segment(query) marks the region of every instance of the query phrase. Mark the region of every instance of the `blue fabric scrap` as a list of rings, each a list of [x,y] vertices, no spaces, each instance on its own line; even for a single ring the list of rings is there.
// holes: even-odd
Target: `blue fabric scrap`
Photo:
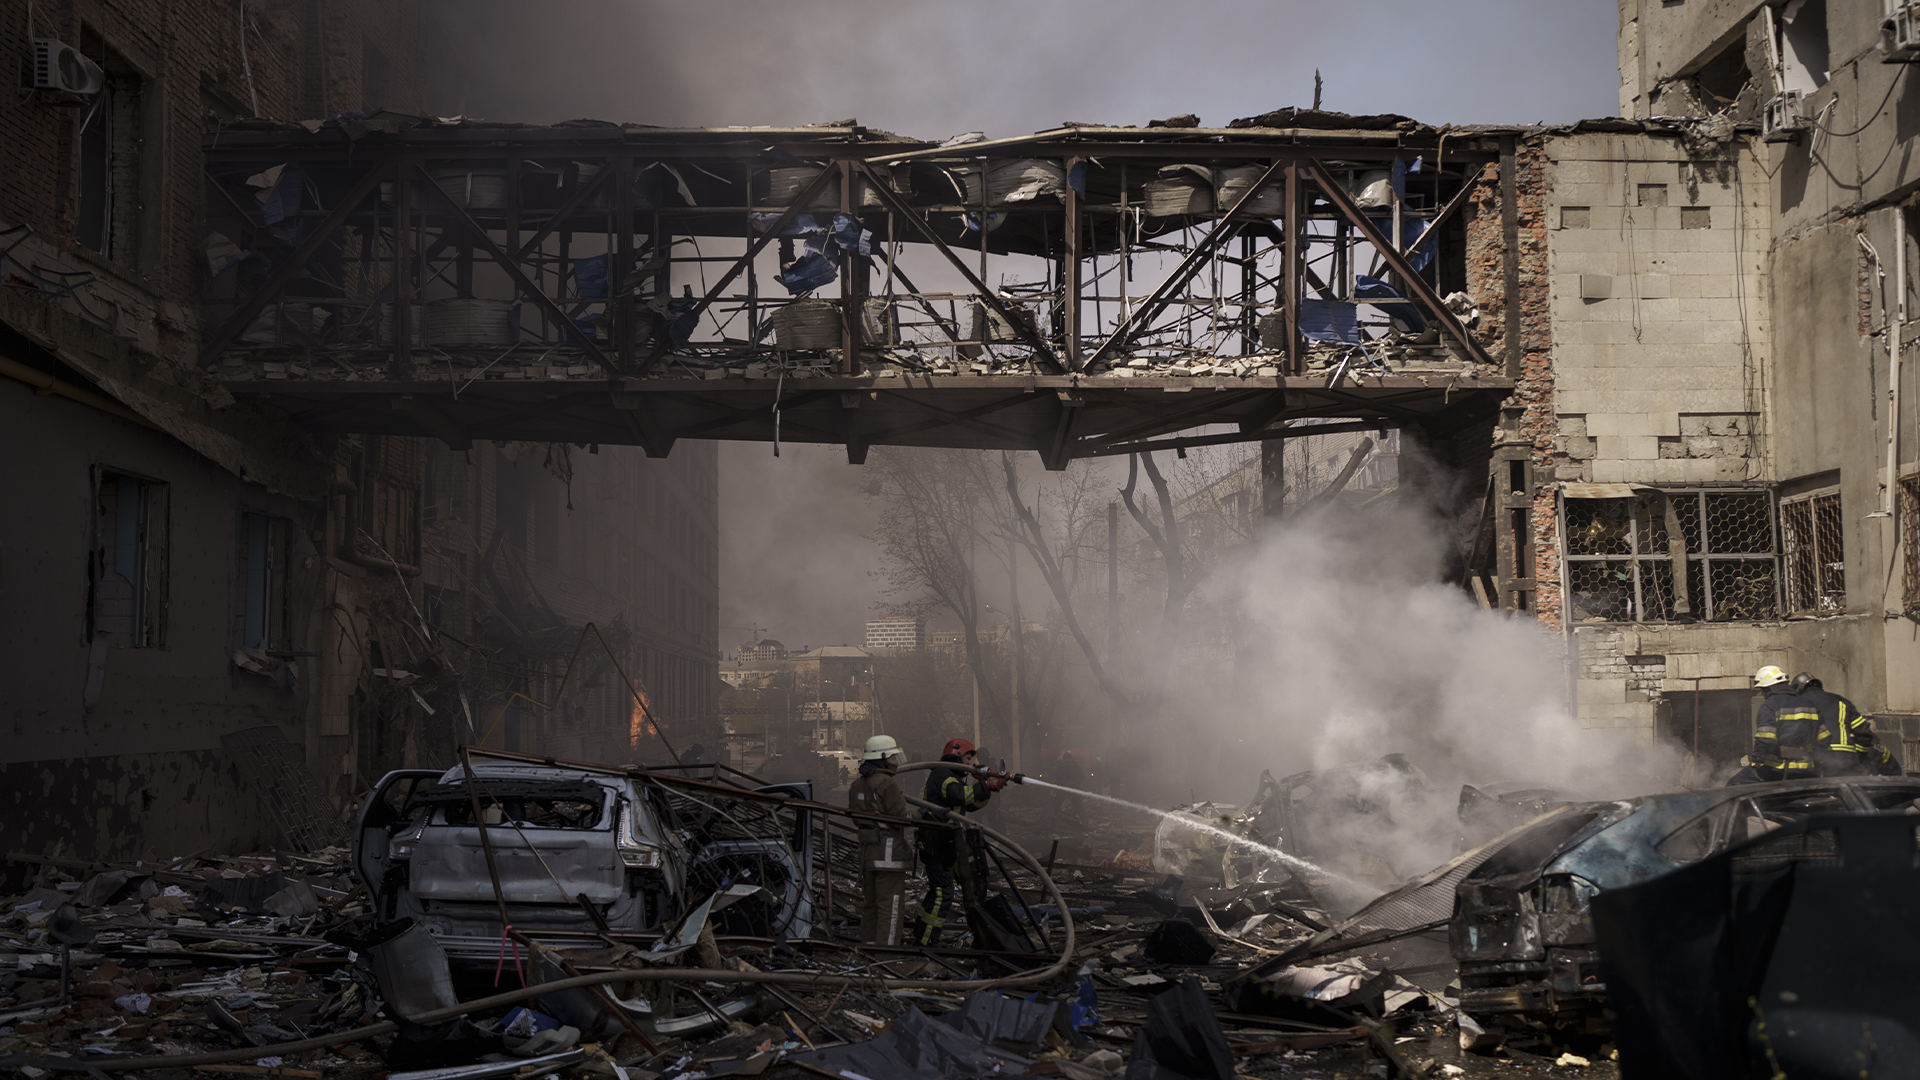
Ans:
[[[1356,275],[1355,297],[1368,300],[1405,300],[1404,296],[1380,279],[1364,275]],[[1426,328],[1425,318],[1416,306],[1402,303],[1392,305],[1384,309],[1391,319],[1408,327],[1411,333],[1422,333]]]
[[[295,168],[285,168],[275,186],[259,198],[264,223],[270,226],[298,213],[302,207],[302,197],[304,186],[304,174]]]
[[[820,251],[809,247],[791,263],[786,265],[776,277],[788,290],[791,296],[823,287],[837,279],[837,263]]]
[[[1310,340],[1351,344],[1358,344],[1360,339],[1357,321],[1357,303],[1311,298],[1302,299],[1300,314],[1302,336]]]
[[[776,236],[784,238],[821,235],[826,231],[811,214],[801,213],[795,215]],[[756,231],[766,232],[772,229],[781,216],[780,212],[755,211],[748,214],[751,224]]]
[[[1090,163],[1084,159],[1075,163],[1068,172],[1068,181],[1070,188],[1083,197],[1086,193],[1086,181]]]

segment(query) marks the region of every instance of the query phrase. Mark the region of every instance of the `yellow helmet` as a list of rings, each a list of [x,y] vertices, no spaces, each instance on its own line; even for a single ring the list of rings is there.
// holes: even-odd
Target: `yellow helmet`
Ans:
[[[1753,678],[1753,688],[1762,689],[1788,682],[1788,677],[1782,668],[1774,665],[1769,665],[1761,668],[1756,672]]]

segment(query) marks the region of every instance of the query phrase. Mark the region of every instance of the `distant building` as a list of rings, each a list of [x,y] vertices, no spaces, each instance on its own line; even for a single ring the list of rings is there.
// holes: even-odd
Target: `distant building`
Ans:
[[[771,638],[761,640],[756,643],[744,643],[738,651],[737,660],[750,662],[763,662],[784,660],[790,655],[783,643]]]
[[[952,630],[954,631],[934,631],[927,634],[929,649],[956,652],[963,650],[965,645],[965,631]]]
[[[868,650],[881,651],[912,651],[925,648],[927,644],[926,623],[924,619],[905,616],[887,616],[867,623],[865,645]]]

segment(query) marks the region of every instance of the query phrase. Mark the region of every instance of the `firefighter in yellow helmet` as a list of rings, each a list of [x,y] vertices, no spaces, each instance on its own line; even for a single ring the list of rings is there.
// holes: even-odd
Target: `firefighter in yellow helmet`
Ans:
[[[905,898],[910,860],[910,848],[905,826],[861,818],[857,823],[860,852],[861,883],[860,922],[861,941],[869,944],[900,945],[906,931]],[[893,737],[878,734],[867,741],[858,774],[849,787],[849,808],[903,819],[911,813],[895,773],[904,760]]]
[[[1758,711],[1750,764],[1729,780],[1728,785],[1872,773],[1879,756],[1870,722],[1848,699],[1824,690],[1818,680],[1807,674],[1791,678],[1778,666],[1768,665],[1755,672],[1754,687],[1766,695]]]

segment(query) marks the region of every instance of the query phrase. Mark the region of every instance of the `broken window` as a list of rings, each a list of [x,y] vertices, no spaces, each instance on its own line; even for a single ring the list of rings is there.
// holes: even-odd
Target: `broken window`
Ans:
[[[1779,91],[1810,94],[1825,85],[1829,78],[1828,24],[1824,0],[1788,0],[1773,13],[1773,36]]]
[[[135,191],[139,175],[138,155],[142,78],[121,58],[89,31],[83,34],[83,52],[100,64],[104,75],[104,87],[75,117],[79,168],[72,238],[85,248],[109,258],[123,259],[130,255],[133,217],[140,201]]]
[[[1765,490],[1642,489],[1629,498],[1565,498],[1564,510],[1569,616],[1575,622],[1692,620],[1741,621],[1778,618],[1779,549],[1776,542],[1771,494]],[[1684,563],[1684,576],[1676,579],[1676,563]]]
[[[1823,615],[1844,612],[1846,605],[1844,537],[1841,498],[1836,487],[1781,500],[1781,533],[1786,566],[1786,598],[1788,614]]]
[[[123,474],[104,472],[98,476],[94,505],[94,537],[87,609],[88,637],[118,648],[159,648],[165,645],[168,593],[168,484]]]
[[[243,513],[241,521],[241,562],[243,590],[242,646],[266,651],[290,649],[289,591],[290,521],[285,518],[256,513]]]

